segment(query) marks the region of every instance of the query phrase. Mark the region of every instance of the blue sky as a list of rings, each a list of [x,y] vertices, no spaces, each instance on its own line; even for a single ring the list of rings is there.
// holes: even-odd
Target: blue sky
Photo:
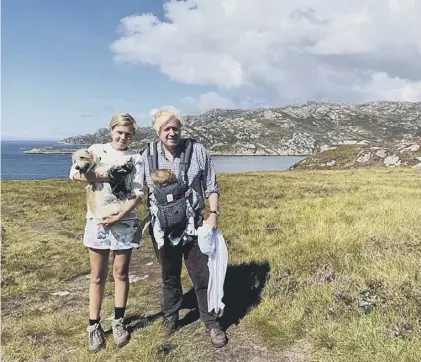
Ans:
[[[105,127],[114,113],[122,111],[132,113],[140,125],[149,125],[151,111],[161,106],[173,106],[183,114],[201,113],[213,108],[244,108],[285,105],[298,102],[326,99],[348,103],[360,103],[375,100],[421,101],[421,1],[355,0],[351,2],[331,0],[297,0],[293,2],[274,0],[189,0],[183,1],[143,0],[2,0],[2,139],[59,139],[68,136],[95,132],[98,128]]]
[[[106,127],[113,113],[123,111],[138,115],[148,114],[149,110],[164,105],[176,104],[181,97],[191,95],[191,88],[205,88],[172,82],[155,67],[135,67],[131,65],[115,63],[108,45],[119,37],[116,30],[121,19],[130,14],[149,12],[162,16],[162,1],[73,0],[69,1],[45,0],[2,0],[2,138],[58,139],[64,136],[94,132],[101,127]],[[149,125],[150,117],[140,117],[139,124]]]

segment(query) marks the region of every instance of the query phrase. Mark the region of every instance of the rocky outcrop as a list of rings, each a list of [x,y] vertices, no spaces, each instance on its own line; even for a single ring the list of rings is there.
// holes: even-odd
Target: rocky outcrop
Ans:
[[[421,103],[401,102],[373,102],[357,105],[353,105],[328,102],[307,102],[307,103],[275,108],[270,108],[225,110],[215,109],[199,115],[185,116],[184,136],[199,139],[212,154],[288,155],[310,155],[329,150],[340,145],[350,145],[380,147],[392,147],[397,142],[404,142],[402,150],[408,149],[409,145],[404,145],[405,139],[416,136],[421,136]],[[106,143],[109,139],[109,131],[104,128],[93,134],[65,138],[61,143],[78,144]],[[140,127],[134,136],[133,147],[142,149],[148,142],[157,138],[151,127]]]
[[[370,167],[391,167],[410,166],[421,170],[421,137],[413,137],[401,140],[390,146],[385,145],[382,147],[355,144],[351,145],[347,144],[338,145],[329,149],[314,155],[310,156],[294,165],[289,170],[343,169]]]
[[[34,149],[24,151],[25,154],[72,154],[75,150],[76,149],[64,148],[63,148],[43,147],[39,148],[32,148]]]

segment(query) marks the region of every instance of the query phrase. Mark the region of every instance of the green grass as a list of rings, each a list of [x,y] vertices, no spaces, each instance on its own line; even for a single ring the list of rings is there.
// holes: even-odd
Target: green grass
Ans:
[[[42,360],[63,361],[112,360],[142,361],[169,360],[173,361],[220,360],[229,361],[243,353],[247,360],[264,352],[274,360],[281,360],[287,356],[292,360],[325,361],[421,361],[421,206],[421,177],[411,168],[335,171],[304,171],[253,173],[238,175],[220,175],[219,180],[222,192],[220,226],[229,248],[231,269],[227,281],[227,311],[241,319],[238,326],[231,324],[228,333],[230,340],[228,351],[214,352],[198,323],[185,327],[168,340],[163,336],[159,319],[133,333],[131,343],[117,352],[109,339],[107,349],[92,357],[86,351],[87,292],[89,267],[87,253],[80,240],[83,231],[85,207],[82,184],[65,180],[41,181],[2,181],[2,225],[5,229],[2,245],[2,356],[4,361],[29,361]],[[131,285],[127,315],[155,314],[160,308],[159,270],[155,269],[155,278]],[[142,250],[134,256],[132,272],[139,275],[147,273],[144,259],[153,260],[148,238]],[[109,282],[106,290],[103,318],[111,317],[113,305],[113,284]],[[72,293],[65,297],[53,297],[50,292],[67,289]],[[187,274],[183,269],[183,285],[191,286]],[[172,351],[166,356],[160,351],[169,343]],[[268,265],[269,274],[265,276],[264,265]],[[143,204],[139,213],[145,214]]]

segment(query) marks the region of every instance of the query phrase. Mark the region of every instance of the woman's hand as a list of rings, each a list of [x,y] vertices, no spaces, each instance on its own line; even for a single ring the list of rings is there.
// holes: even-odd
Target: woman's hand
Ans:
[[[111,225],[122,220],[122,214],[120,213],[115,213],[117,214],[113,214],[107,217],[105,217],[100,220],[100,224],[101,224],[106,227]]]

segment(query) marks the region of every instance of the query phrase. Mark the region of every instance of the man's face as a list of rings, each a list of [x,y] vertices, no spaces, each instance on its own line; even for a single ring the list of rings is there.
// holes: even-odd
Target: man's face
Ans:
[[[162,142],[167,148],[171,149],[177,146],[180,141],[181,137],[181,124],[179,120],[175,117],[173,116],[163,125],[160,131],[159,137]]]

